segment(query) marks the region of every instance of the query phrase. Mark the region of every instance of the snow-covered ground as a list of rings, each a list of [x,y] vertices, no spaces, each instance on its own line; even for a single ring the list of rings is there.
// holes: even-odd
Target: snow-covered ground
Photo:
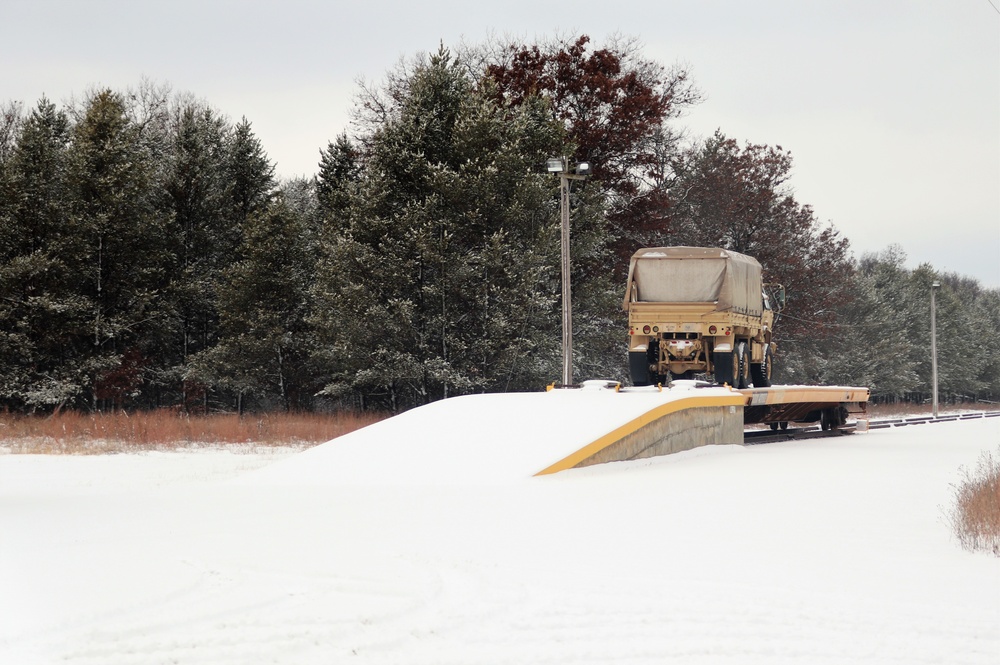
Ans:
[[[455,399],[411,412],[350,439],[338,440],[308,451],[233,454],[219,449],[94,457],[0,455],[0,664],[318,663],[846,663],[1000,663],[1000,559],[960,549],[945,520],[960,466],[973,467],[982,451],[1000,445],[1000,418],[926,425],[830,439],[751,446],[713,446],[653,460],[602,465],[537,478],[523,473],[543,461],[522,434],[552,425],[499,395],[492,413],[488,404]],[[460,459],[439,441],[450,425],[462,421],[482,424]],[[514,454],[495,455],[507,431]]]

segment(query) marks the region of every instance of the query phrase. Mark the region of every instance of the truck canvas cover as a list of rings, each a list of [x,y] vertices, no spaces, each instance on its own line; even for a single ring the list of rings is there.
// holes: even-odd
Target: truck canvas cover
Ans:
[[[632,256],[629,269],[628,286],[623,306],[627,311],[630,302],[690,303],[694,302],[715,303],[715,310],[758,316],[762,315],[762,267],[756,259],[736,252],[714,248],[678,247],[642,248]]]

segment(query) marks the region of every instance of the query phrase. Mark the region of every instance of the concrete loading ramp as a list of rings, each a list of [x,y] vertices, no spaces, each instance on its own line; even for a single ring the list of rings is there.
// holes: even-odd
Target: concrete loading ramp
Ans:
[[[677,388],[662,392],[668,397],[664,402],[624,423],[540,471],[536,475],[544,475],[568,469],[608,462],[630,460],[669,454],[713,444],[743,444],[743,396],[727,389],[706,389],[686,390]],[[629,400],[635,393],[628,392],[620,395]]]
[[[665,454],[710,444],[742,444],[744,395],[724,387],[702,388],[685,385],[662,391],[652,387],[619,392],[605,387],[602,382],[592,382],[579,389],[531,393],[471,395],[442,400],[406,412],[308,450],[245,477],[244,481],[256,484],[321,485],[440,485],[511,481],[590,464]]]

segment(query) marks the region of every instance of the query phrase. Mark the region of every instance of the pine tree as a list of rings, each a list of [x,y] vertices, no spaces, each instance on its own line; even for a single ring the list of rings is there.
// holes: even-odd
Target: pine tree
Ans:
[[[245,117],[235,126],[228,142],[226,177],[228,181],[228,195],[234,240],[238,244],[240,238],[239,231],[250,215],[262,211],[274,195],[276,185],[274,166],[270,161],[259,140],[253,132],[251,124]]]
[[[562,150],[562,128],[550,119],[541,99],[518,106],[496,104],[494,92],[479,90],[444,48],[400,79],[392,107],[368,129],[357,187],[340,189],[349,197],[340,212],[329,212],[315,292],[317,310],[314,321],[321,342],[317,358],[327,369],[325,395],[360,397],[365,404],[379,403],[397,409],[456,394],[492,390],[536,389],[558,375],[558,249],[557,182],[540,170],[545,158]],[[584,260],[590,235],[586,228],[601,224],[593,206],[579,208],[581,233],[577,241]]]
[[[20,126],[0,181],[0,210],[4,231],[0,238],[0,398],[7,407],[35,409],[60,408],[82,392],[85,384],[80,359],[88,301],[76,292],[77,276],[72,269],[72,254],[77,249],[67,228],[70,194],[67,181],[68,144],[71,138],[68,117],[44,97]]]
[[[833,332],[816,345],[811,345],[805,340],[800,340],[796,348],[804,348],[806,353],[786,356],[798,375],[809,376],[809,363],[818,384],[867,386],[875,397],[899,396],[917,388],[918,376],[911,360],[914,350],[906,312],[908,273],[903,265],[904,256],[899,248],[893,247],[881,253],[864,255],[850,276],[853,298],[838,309],[835,325],[827,325]]]
[[[18,102],[6,102],[0,105],[0,174],[2,174],[15,148],[23,119],[22,103]]]
[[[836,334],[823,353],[815,352],[809,357],[820,360],[820,378],[827,383],[847,383],[871,387],[874,400],[930,400],[932,388],[930,321],[930,291],[935,280],[941,286],[936,292],[939,393],[942,400],[992,400],[999,393],[1000,356],[990,338],[976,333],[1000,324],[1000,289],[983,289],[977,281],[952,274],[940,274],[927,264],[912,270],[905,268],[906,256],[901,247],[894,245],[879,253],[865,255],[859,261],[851,283],[856,297],[837,311]]]
[[[308,363],[312,347],[312,337],[306,321],[309,311],[308,290],[315,264],[307,216],[301,208],[280,195],[263,210],[249,215],[244,228],[244,239],[239,250],[240,259],[226,269],[219,289],[220,337],[218,344],[194,357],[187,376],[235,393],[238,409],[243,410],[245,396],[254,396],[264,405],[278,403],[286,410],[308,407],[315,388]]]
[[[213,346],[217,338],[218,320],[216,287],[222,272],[234,259],[237,235],[232,228],[232,216],[227,205],[227,145],[228,123],[212,109],[201,104],[189,103],[178,109],[170,131],[170,150],[166,155],[169,166],[164,179],[163,214],[167,220],[170,272],[164,291],[164,298],[170,309],[170,324],[159,330],[157,344],[160,364],[155,374],[155,388],[159,391],[179,391],[181,403],[190,408],[201,400],[200,408],[204,408],[205,391],[182,381],[190,356]]]
[[[88,338],[90,343],[84,364],[92,407],[99,408],[112,401],[119,403],[141,385],[147,333],[164,322],[157,290],[163,282],[166,257],[164,220],[156,214],[151,165],[136,125],[129,120],[121,96],[104,89],[88,102],[83,117],[74,127],[69,156],[69,184],[72,202],[67,233],[75,247],[67,256],[72,271],[79,277],[79,294],[89,302]]]
[[[930,396],[933,389],[931,354],[930,295],[933,282],[940,284],[935,295],[936,303],[936,315],[939,395],[947,397],[975,396],[987,386],[979,377],[989,354],[982,352],[983,344],[975,339],[974,288],[971,283],[963,285],[963,280],[941,275],[928,264],[923,264],[911,273],[909,284],[911,305],[910,326],[910,337],[915,346],[912,361],[920,380],[920,392]]]
[[[976,336],[973,331],[984,330],[1000,330],[1000,288],[986,289],[979,288],[978,281],[973,288],[969,288],[973,311],[971,318],[971,338],[977,340],[968,351],[975,356],[978,365],[976,377],[982,387],[982,392],[976,398],[994,402],[1000,401],[1000,346],[993,341],[992,336]]]
[[[334,142],[330,142],[325,150],[321,152],[321,159],[316,180],[317,196],[321,210],[333,220],[348,205],[350,196],[349,189],[357,184],[361,169],[361,152],[350,140],[346,134],[340,134]]]

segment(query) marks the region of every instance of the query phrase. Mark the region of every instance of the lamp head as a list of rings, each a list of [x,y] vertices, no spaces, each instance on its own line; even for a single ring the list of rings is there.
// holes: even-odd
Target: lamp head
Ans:
[[[555,173],[559,173],[565,171],[565,166],[563,158],[549,158],[546,163],[546,168],[548,172]]]

